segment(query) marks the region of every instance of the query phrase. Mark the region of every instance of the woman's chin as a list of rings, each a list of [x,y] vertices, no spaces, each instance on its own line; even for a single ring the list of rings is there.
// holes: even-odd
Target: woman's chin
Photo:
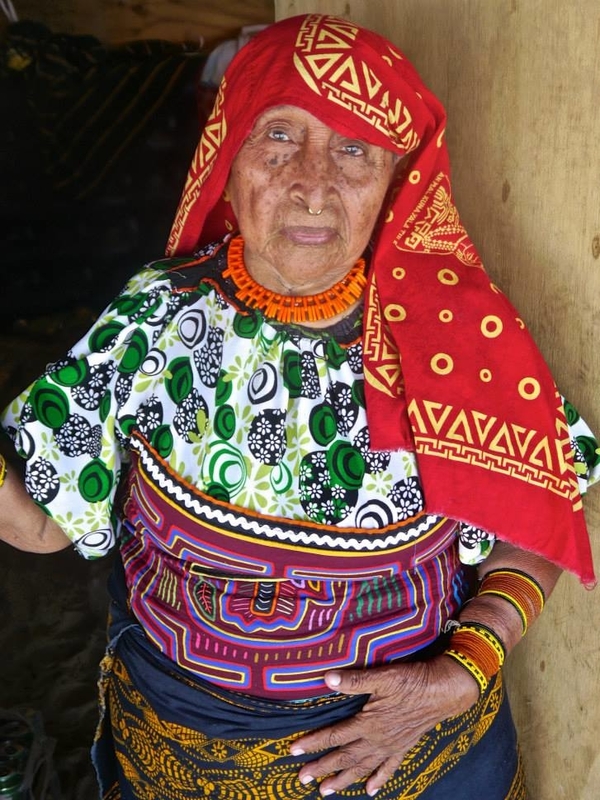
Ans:
[[[314,294],[325,290],[343,278],[355,264],[358,257],[351,256],[342,248],[339,235],[335,233],[331,236],[322,236],[309,231],[305,234],[300,233],[291,237],[287,235],[279,238],[277,245],[270,248],[270,259],[271,267],[281,281],[281,285],[276,291],[282,292],[282,286],[289,287],[290,293],[307,294]],[[294,228],[295,233],[301,228]]]

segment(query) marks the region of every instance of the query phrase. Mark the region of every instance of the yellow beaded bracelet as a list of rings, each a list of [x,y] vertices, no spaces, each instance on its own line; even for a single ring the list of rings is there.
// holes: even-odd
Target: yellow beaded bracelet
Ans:
[[[6,459],[0,454],[0,486],[2,486],[5,480],[7,468]]]
[[[505,661],[505,648],[502,642],[492,630],[482,623],[472,622],[461,622],[453,627],[450,643],[444,654],[452,658],[469,672],[478,684],[481,695],[485,692],[492,677],[498,673]]]

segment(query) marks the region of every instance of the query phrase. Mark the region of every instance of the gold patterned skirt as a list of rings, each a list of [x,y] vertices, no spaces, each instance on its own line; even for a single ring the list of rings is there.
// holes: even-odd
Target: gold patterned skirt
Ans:
[[[292,757],[288,745],[304,732],[355,714],[367,698],[331,695],[311,701],[279,703],[224,691],[190,677],[166,660],[149,644],[139,629],[127,630],[104,660],[101,681],[101,719],[93,756],[104,800],[322,800],[316,783],[305,786],[298,781],[298,770],[312,756]],[[447,720],[428,733],[408,754],[395,774],[377,794],[378,800],[470,800],[479,796],[491,800],[525,800],[526,792],[513,723],[502,679],[499,675],[479,702],[464,714]],[[337,793],[335,797],[369,800],[362,782]]]

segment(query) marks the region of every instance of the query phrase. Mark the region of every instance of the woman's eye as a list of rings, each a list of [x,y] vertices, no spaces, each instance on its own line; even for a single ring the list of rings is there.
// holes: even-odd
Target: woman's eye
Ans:
[[[287,132],[282,129],[276,128],[270,130],[268,134],[269,138],[275,141],[288,142],[290,138]]]
[[[359,157],[365,155],[366,150],[364,145],[354,143],[350,143],[343,146],[344,152],[349,155],[355,157]]]

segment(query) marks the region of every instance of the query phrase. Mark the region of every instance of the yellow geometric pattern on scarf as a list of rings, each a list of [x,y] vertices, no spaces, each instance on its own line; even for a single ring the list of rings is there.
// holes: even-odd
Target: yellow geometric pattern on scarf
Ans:
[[[169,248],[175,248],[180,238],[186,220],[199,195],[201,187],[212,170],[215,159],[227,134],[227,121],[224,114],[223,105],[227,83],[225,78],[221,83],[211,114],[205,125],[199,142],[194,154],[170,236],[169,241]]]
[[[300,763],[290,763],[288,745],[302,733],[274,740],[248,737],[237,740],[213,738],[182,725],[160,719],[145,699],[134,687],[125,667],[117,656],[114,663],[109,698],[110,714],[117,758],[137,800],[197,800],[201,798],[222,800],[321,800],[317,784],[302,786],[297,777]],[[400,768],[378,793],[379,800],[417,800],[424,791],[457,765],[461,758],[487,733],[498,712],[505,692],[500,674],[487,694],[470,710],[439,725],[408,752]],[[335,794],[339,797],[367,800],[363,782]],[[519,770],[507,800],[525,800],[523,778]],[[435,756],[441,742],[447,742],[444,748]],[[112,789],[109,797],[118,800]]]
[[[352,112],[368,122],[406,152],[414,150],[420,144],[420,139],[414,128],[412,116],[408,108],[400,98],[392,96],[388,87],[371,66],[350,51],[360,31],[353,23],[325,17],[309,16],[300,28],[297,38],[293,58],[296,69],[307,85],[317,94]],[[402,56],[390,47],[385,53],[381,53],[382,65],[387,64],[394,58],[400,60]]]
[[[537,431],[505,422],[493,416],[487,416],[479,412],[426,400],[420,401],[413,399],[408,406],[408,412],[412,425],[417,453],[480,467],[486,470],[511,477],[545,489],[572,502],[576,511],[582,506],[575,470],[567,463],[566,452],[571,445],[569,437],[551,440]]]
[[[482,264],[460,220],[458,212],[451,196],[448,176],[441,172],[434,179],[396,237],[394,244],[400,250],[440,255],[454,254],[465,266],[482,268]]]
[[[378,390],[393,398],[399,397],[403,391],[401,376],[400,358],[397,347],[390,333],[387,325],[383,321],[375,276],[368,287],[365,302],[363,334],[364,372],[366,381]],[[370,369],[369,364],[377,365],[375,369]]]

